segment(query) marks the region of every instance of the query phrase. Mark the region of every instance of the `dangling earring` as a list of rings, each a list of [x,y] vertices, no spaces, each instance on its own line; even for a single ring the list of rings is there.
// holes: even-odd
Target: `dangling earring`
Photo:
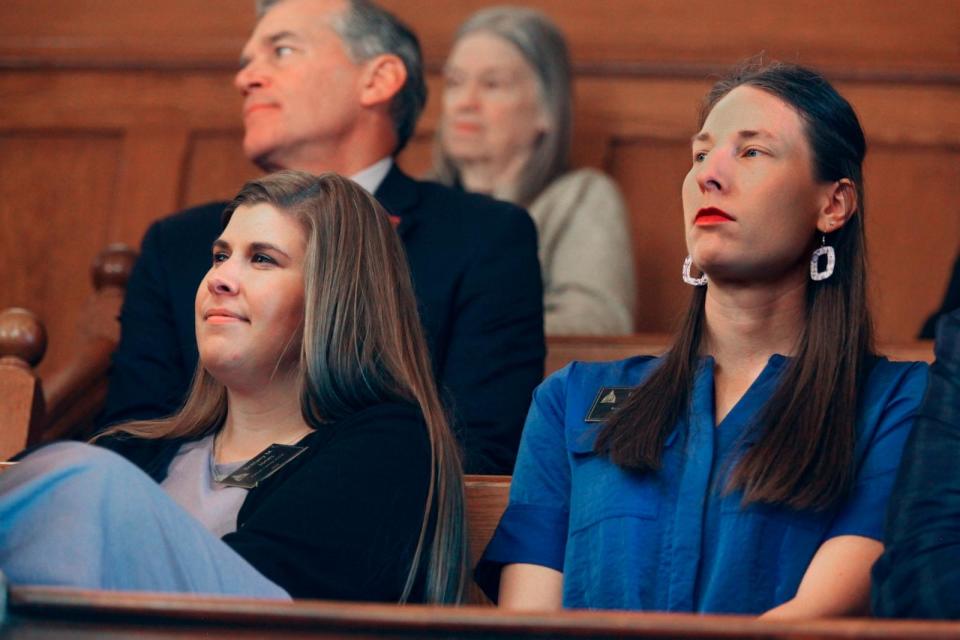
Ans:
[[[698,278],[692,277],[690,272],[692,264],[692,258],[688,255],[684,260],[682,272],[682,278],[685,283],[692,286],[705,286],[707,283],[707,278],[705,274]]]
[[[812,253],[810,265],[810,278],[814,281],[821,281],[830,278],[834,271],[836,259],[834,248],[825,244],[825,233],[822,237],[821,246]],[[826,268],[822,271],[819,270],[819,261],[820,257],[826,255]]]

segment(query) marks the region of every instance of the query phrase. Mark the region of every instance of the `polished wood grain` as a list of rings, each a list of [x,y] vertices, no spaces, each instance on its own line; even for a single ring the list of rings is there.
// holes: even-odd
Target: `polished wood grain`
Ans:
[[[44,416],[44,407],[40,381],[32,370],[43,358],[47,341],[45,329],[37,317],[26,309],[12,308],[0,312],[0,398],[3,404],[0,410],[0,461],[4,461],[22,449],[31,434],[38,431]]]
[[[191,638],[256,637],[256,633],[285,638],[584,638],[761,638],[779,640],[809,640],[851,638],[888,639],[898,638],[941,639],[960,637],[960,622],[890,621],[857,619],[786,622],[769,622],[746,616],[734,616],[590,611],[565,611],[545,613],[517,613],[482,607],[458,607],[402,606],[318,601],[276,602],[174,595],[84,591],[58,588],[18,586],[9,590],[10,618],[0,632],[4,640],[47,638]]]

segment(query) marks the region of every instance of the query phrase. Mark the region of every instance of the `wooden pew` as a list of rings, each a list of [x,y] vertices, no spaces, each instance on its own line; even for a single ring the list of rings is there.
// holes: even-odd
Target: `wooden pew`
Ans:
[[[941,621],[891,621],[860,618],[791,622],[762,621],[750,616],[646,613],[601,611],[564,611],[537,613],[517,613],[485,607],[404,606],[305,600],[287,603],[176,595],[87,591],[60,588],[19,586],[9,589],[7,618],[0,628],[0,637],[11,640],[148,637],[152,640],[172,638],[351,638],[355,640],[377,638],[687,638],[779,640],[816,640],[862,638],[881,640],[904,638],[937,640],[960,637],[960,623]]]
[[[41,382],[34,370],[43,357],[47,344],[46,331],[41,321],[29,311],[15,308],[0,312],[0,396],[4,401],[4,409],[0,414],[0,461],[21,449],[27,444],[58,439],[88,432],[106,397],[108,369],[111,355],[119,340],[119,313],[128,280],[137,254],[126,245],[116,244],[109,246],[97,256],[91,268],[94,291],[87,299],[76,334],[72,358]]]
[[[36,434],[41,427],[44,416],[44,402],[40,381],[32,369],[41,361],[46,349],[46,333],[42,324],[35,315],[25,309],[13,308],[0,312],[0,395],[3,405],[0,415],[0,461],[6,460],[23,448],[32,434]]]
[[[469,558],[469,566],[471,570],[478,562],[505,510],[508,502],[511,476],[496,476],[466,475],[465,480],[465,488]],[[473,604],[486,605],[491,604],[470,576],[466,597],[466,602]]]

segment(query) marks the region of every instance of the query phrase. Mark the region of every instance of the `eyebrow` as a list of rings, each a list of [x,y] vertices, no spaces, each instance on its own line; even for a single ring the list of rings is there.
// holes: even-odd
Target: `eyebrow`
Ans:
[[[289,259],[290,258],[289,254],[273,244],[265,242],[255,242],[250,244],[250,253],[255,253],[269,251],[275,252]],[[212,250],[221,249],[229,250],[231,247],[230,243],[225,240],[219,238],[213,242]]]
[[[742,130],[737,133],[737,137],[741,139],[765,138],[775,140],[778,138],[769,131],[762,129],[756,130]],[[712,140],[712,136],[708,133],[702,131],[691,137],[691,142],[707,141]]]

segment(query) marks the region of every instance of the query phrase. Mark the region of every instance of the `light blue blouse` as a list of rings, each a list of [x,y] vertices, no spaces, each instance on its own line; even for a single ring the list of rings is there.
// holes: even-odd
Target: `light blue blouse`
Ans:
[[[751,441],[747,427],[772,393],[787,359],[776,355],[720,424],[715,425],[713,359],[703,358],[694,380],[689,419],[681,421],[666,442],[660,472],[640,474],[626,471],[592,452],[597,426],[584,420],[601,387],[635,387],[660,361],[646,356],[608,363],[574,363],[548,378],[536,391],[523,434],[508,507],[478,567],[477,579],[490,596],[496,594],[501,566],[511,563],[535,563],[564,572],[564,607],[699,612],[759,613],[793,598],[811,558],[823,542],[838,535],[855,535],[881,539],[884,511],[904,443],[927,382],[927,365],[877,360],[866,382],[857,427],[855,487],[846,502],[828,511],[798,511],[782,506],[755,503],[741,508],[741,491],[724,494],[723,488],[731,468]]]

